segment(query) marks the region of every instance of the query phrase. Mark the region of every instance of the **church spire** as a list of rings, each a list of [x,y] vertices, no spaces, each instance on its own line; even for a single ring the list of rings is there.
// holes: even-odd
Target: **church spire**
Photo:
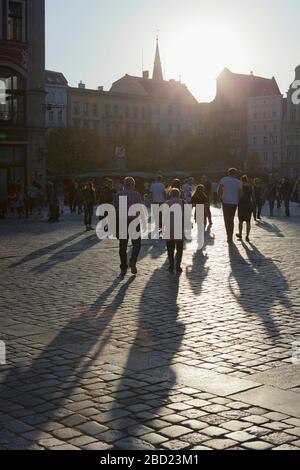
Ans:
[[[158,38],[157,37],[156,44],[156,49],[155,60],[154,64],[153,75],[152,79],[155,81],[162,81],[164,80],[163,75],[161,62],[160,55]]]

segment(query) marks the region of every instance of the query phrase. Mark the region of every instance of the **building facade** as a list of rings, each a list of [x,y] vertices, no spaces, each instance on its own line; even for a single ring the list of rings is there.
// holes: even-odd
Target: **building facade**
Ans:
[[[254,131],[254,124],[252,124],[253,108],[260,106],[260,97],[271,97],[267,99],[268,103],[272,102],[272,96],[277,104],[283,99],[276,81],[274,77],[270,79],[256,76],[252,74],[247,75],[243,74],[232,73],[229,69],[225,68],[217,79],[217,90],[216,97],[206,110],[207,118],[210,124],[220,129],[229,136],[232,154],[236,159],[241,169],[248,170],[249,160],[249,153],[252,153],[252,149],[248,144],[254,142],[252,132],[260,132],[260,127],[257,126],[257,131]]]
[[[3,200],[7,195],[9,184],[19,182],[26,188],[33,179],[43,182],[45,171],[45,93],[44,84],[45,62],[45,11],[44,0],[0,0],[0,189],[0,196]]]
[[[288,176],[292,177],[296,176],[300,176],[300,104],[293,103],[292,96],[295,90],[291,85],[287,93],[286,108],[284,117],[283,128],[284,151],[283,154],[283,163],[284,173]],[[295,80],[300,80],[300,64],[295,70]]]
[[[51,71],[46,70],[45,75],[46,106],[46,128],[61,127],[66,127],[68,123],[67,122],[67,114],[68,92],[68,83],[66,79],[62,73]]]
[[[127,74],[112,85],[110,91],[103,91],[102,86],[97,90],[86,89],[81,82],[77,88],[69,88],[68,97],[68,125],[95,129],[102,137],[113,138],[123,143],[126,139],[141,137],[153,132],[163,135],[171,142],[175,142],[183,132],[195,133],[197,110],[197,101],[188,90],[186,86],[174,80],[167,81],[163,79],[158,44],[157,45],[153,75],[153,78],[149,78],[149,72],[145,71],[142,77],[131,76]]]
[[[253,97],[248,99],[247,114],[247,167],[254,170],[261,170],[267,173],[282,173],[283,150],[282,133],[283,111],[283,99],[282,95],[274,95],[272,96],[265,96]]]

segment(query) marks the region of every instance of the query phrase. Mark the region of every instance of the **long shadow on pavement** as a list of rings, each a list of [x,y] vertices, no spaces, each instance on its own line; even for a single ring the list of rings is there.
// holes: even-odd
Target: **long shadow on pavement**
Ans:
[[[165,265],[155,270],[144,289],[139,304],[137,332],[124,366],[122,378],[114,396],[114,401],[110,413],[110,417],[114,431],[124,437],[117,445],[118,448],[138,449],[140,444],[137,439],[146,422],[158,417],[160,409],[168,403],[168,398],[176,381],[176,374],[172,368],[172,362],[181,345],[185,330],[184,325],[178,321],[179,306],[177,301],[180,283],[180,277],[173,275],[169,275]],[[131,382],[133,393],[129,394],[123,392]]]
[[[251,250],[246,244],[242,244],[247,254],[247,260],[243,257],[237,247],[233,245],[229,247],[229,255],[231,267],[231,273],[229,277],[229,286],[232,293],[237,301],[242,307],[246,313],[256,316],[261,320],[268,336],[274,344],[280,339],[280,332],[273,318],[273,314],[272,309],[274,305],[279,303],[290,312],[292,312],[292,306],[286,295],[288,288],[288,283],[272,259],[265,257],[255,246],[251,244]],[[239,292],[235,289],[235,282]]]
[[[119,277],[99,297],[90,307],[83,311],[75,312],[67,324],[43,350],[41,354],[33,361],[30,367],[12,367],[0,384],[0,398],[15,404],[15,408],[24,409],[24,416],[14,418],[5,411],[1,411],[1,420],[5,423],[0,435],[3,439],[7,434],[8,448],[28,448],[25,443],[20,444],[16,436],[12,436],[10,432],[20,432],[19,427],[34,426],[30,437],[30,441],[37,443],[42,436],[43,432],[48,430],[48,423],[67,417],[60,409],[72,401],[68,399],[76,389],[80,387],[94,364],[101,359],[100,355],[110,339],[110,333],[107,328],[120,307],[123,303],[129,288],[136,278],[132,277],[123,284]],[[107,302],[113,292],[119,287],[111,302]]]

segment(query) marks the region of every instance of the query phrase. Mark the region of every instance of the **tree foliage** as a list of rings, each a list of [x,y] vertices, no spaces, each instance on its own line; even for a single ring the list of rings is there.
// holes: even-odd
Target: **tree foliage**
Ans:
[[[96,171],[102,168],[109,155],[109,150],[105,141],[93,130],[83,128],[71,127],[66,128],[49,129],[46,139],[47,151],[47,167],[48,171],[54,174],[62,173],[65,174],[74,174],[89,171]]]

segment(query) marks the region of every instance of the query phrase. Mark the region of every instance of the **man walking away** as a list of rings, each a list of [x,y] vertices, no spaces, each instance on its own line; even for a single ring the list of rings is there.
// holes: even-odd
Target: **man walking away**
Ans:
[[[64,214],[65,199],[65,195],[64,186],[62,182],[60,182],[57,189],[57,194],[59,205],[60,214]]]
[[[239,201],[242,193],[243,183],[237,179],[237,171],[234,167],[228,170],[228,176],[223,178],[220,182],[219,191],[219,197],[222,201],[223,205],[223,209],[224,219],[227,235],[227,241],[230,245],[233,241],[234,225],[234,219]]]
[[[255,221],[260,220],[261,220],[261,214],[263,203],[263,189],[261,185],[260,180],[256,177],[253,181],[253,186],[252,190],[253,194],[253,211],[254,219]]]
[[[213,183],[212,181],[212,186],[213,202],[214,206],[217,207],[218,203],[218,183],[214,181]]]
[[[152,197],[152,203],[162,205],[165,201],[166,193],[166,189],[164,184],[162,182],[162,176],[157,176],[155,181],[151,186],[150,190]],[[159,219],[159,228],[161,231],[162,225],[162,215],[160,212]]]
[[[293,186],[288,178],[284,178],[284,181],[281,187],[281,190],[285,208],[285,215],[288,217],[290,217],[290,202],[292,197],[293,187]]]
[[[88,182],[83,191],[84,214],[84,222],[86,226],[86,231],[88,231],[93,230],[92,225],[93,210],[96,202],[96,195],[94,187],[92,182]]]
[[[135,180],[131,177],[127,177],[124,181],[124,189],[116,194],[113,203],[118,212],[119,209],[120,197],[127,197],[127,210],[126,214],[117,214],[118,218],[117,228],[117,232],[119,240],[119,248],[120,264],[121,274],[123,277],[126,275],[128,268],[128,264],[127,251],[129,239],[128,228],[130,224],[136,217],[128,217],[128,211],[131,206],[135,204],[141,204],[142,200],[141,196],[139,192],[135,191]],[[140,236],[137,240],[132,240],[132,246],[133,246],[129,264],[132,274],[137,275],[137,270],[136,266],[141,247],[141,240]],[[127,226],[127,239],[120,239],[119,229],[120,221],[120,217],[126,220]]]
[[[201,180],[202,182],[203,187],[204,185],[206,195],[207,195],[209,203],[208,210],[207,209],[209,223],[210,225],[214,224],[212,222],[212,216],[210,206],[211,194],[212,188],[212,184],[207,177],[207,176],[204,175]]]
[[[266,201],[267,199],[269,203],[270,213],[270,217],[273,217],[274,213],[275,202],[277,197],[277,185],[275,181],[271,181],[267,186],[265,197]]]
[[[167,242],[167,248],[169,263],[169,272],[172,273],[175,267],[175,249],[176,251],[176,273],[181,275],[182,271],[181,264],[182,260],[184,243],[183,235],[184,227],[183,220],[184,222],[184,213],[183,215],[184,207],[184,200],[180,198],[180,190],[176,188],[172,188],[170,192],[170,199],[165,203],[171,207],[178,204],[181,208],[182,212],[182,234],[181,239],[175,238],[175,228],[174,213],[171,211],[170,232]]]

